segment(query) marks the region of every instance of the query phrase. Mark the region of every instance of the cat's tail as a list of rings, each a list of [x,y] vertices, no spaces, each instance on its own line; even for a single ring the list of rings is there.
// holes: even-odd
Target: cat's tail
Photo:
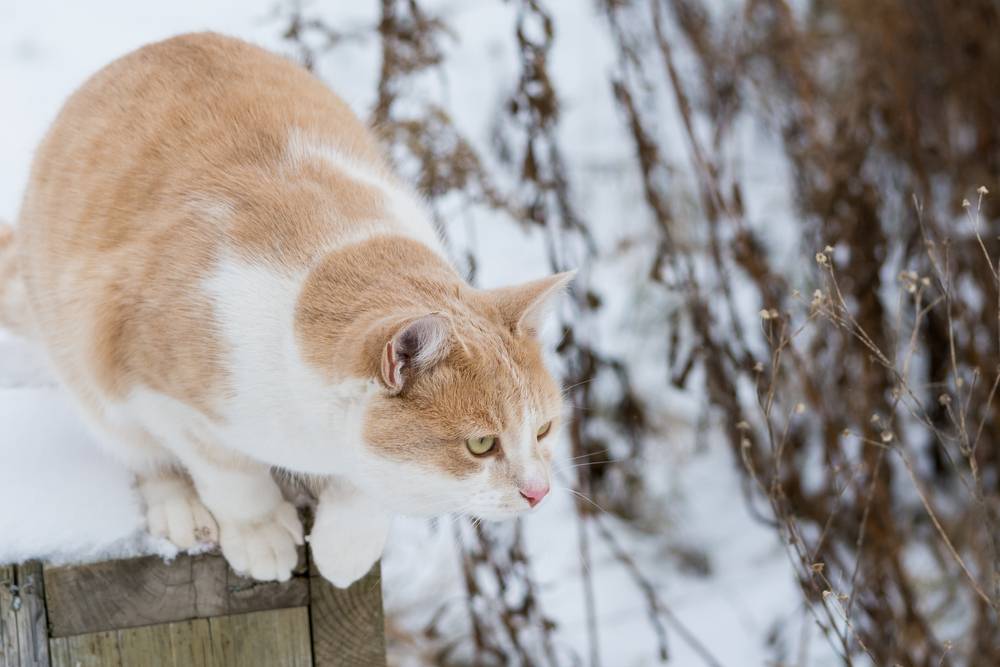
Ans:
[[[16,245],[14,228],[0,220],[0,326],[20,335],[29,336],[30,324],[26,291],[19,264],[16,258]]]

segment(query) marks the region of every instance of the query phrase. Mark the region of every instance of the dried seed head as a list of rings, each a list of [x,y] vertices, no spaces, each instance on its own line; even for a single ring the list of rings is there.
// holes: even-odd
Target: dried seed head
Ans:
[[[961,204],[963,208],[968,208],[972,205],[971,204],[968,199],[963,199]]]
[[[765,309],[763,309],[759,311],[759,315],[762,320],[767,320],[771,319],[771,315],[769,311]]]
[[[827,256],[823,252],[818,252],[815,257],[818,264],[823,265],[823,266],[827,265],[829,261]]]
[[[736,424],[736,428],[741,431],[750,431],[750,426],[748,422],[743,419]]]
[[[881,433],[881,438],[882,442],[887,443],[891,442],[893,439],[893,433],[887,430]]]
[[[981,195],[985,195],[989,194],[989,191],[986,186],[981,186],[977,189],[977,193]]]
[[[942,405],[949,405],[951,402],[951,397],[946,394],[941,394],[938,399],[939,403]]]

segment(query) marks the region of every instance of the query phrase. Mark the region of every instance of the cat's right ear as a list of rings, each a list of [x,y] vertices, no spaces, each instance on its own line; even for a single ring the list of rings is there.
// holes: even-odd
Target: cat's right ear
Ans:
[[[489,293],[492,297],[506,323],[514,333],[532,335],[536,335],[547,312],[555,299],[568,285],[575,275],[577,271],[567,271],[519,285],[490,290]]]
[[[433,366],[446,356],[450,345],[450,323],[443,315],[432,313],[404,322],[383,346],[380,373],[380,381],[391,394],[399,394],[407,383],[414,375]]]

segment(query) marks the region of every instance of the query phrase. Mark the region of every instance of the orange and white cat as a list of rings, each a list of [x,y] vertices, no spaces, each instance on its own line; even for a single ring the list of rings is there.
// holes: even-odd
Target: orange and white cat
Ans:
[[[217,541],[233,568],[262,580],[289,578],[303,534],[299,518],[271,477],[272,468],[320,477],[319,505],[310,541],[319,570],[337,585],[345,586],[363,575],[382,553],[392,513],[427,515],[458,512],[490,518],[510,517],[536,505],[549,490],[550,439],[561,416],[561,392],[544,365],[536,332],[547,305],[570,279],[566,273],[507,288],[480,291],[467,285],[449,263],[422,201],[393,174],[373,135],[336,96],[305,70],[256,46],[214,34],[190,34],[150,45],[107,65],[69,99],[38,150],[15,233],[0,227],[0,320],[40,342],[98,438],[136,473],[151,532],[187,549],[199,541]]]

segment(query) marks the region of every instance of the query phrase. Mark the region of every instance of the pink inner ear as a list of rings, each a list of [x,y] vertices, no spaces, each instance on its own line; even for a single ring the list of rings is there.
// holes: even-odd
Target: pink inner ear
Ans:
[[[397,390],[401,388],[399,362],[397,362],[392,339],[386,345],[382,360],[382,375],[390,389]]]

